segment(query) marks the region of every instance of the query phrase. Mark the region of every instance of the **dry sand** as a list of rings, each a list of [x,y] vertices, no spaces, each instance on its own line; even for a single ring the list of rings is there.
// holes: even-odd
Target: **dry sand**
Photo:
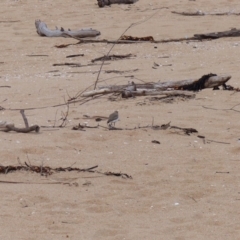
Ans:
[[[21,162],[30,161],[32,165],[48,165],[52,167],[67,167],[75,163],[74,167],[85,168],[97,165],[100,171],[124,172],[132,176],[133,180],[88,173],[60,173],[45,177],[29,172],[16,172],[0,176],[0,181],[21,181],[27,184],[8,184],[0,183],[1,196],[0,239],[146,239],[239,239],[240,203],[239,187],[240,175],[239,159],[240,145],[238,141],[240,134],[240,106],[230,110],[234,105],[239,104],[239,94],[227,91],[207,89],[197,93],[196,98],[191,100],[175,99],[171,104],[158,101],[151,103],[144,97],[125,100],[109,101],[106,97],[83,104],[78,103],[70,105],[67,127],[60,129],[51,129],[41,128],[40,133],[21,134],[16,132],[1,133],[1,165],[18,165],[18,157]],[[196,33],[203,33],[228,30],[234,27],[239,28],[239,16],[218,16],[186,17],[170,13],[173,11],[192,11],[201,10],[207,12],[240,11],[239,0],[209,1],[205,0],[187,1],[141,0],[133,5],[115,5],[100,9],[94,0],[70,1],[24,0],[2,0],[0,4],[1,49],[0,62],[0,85],[12,88],[0,88],[0,105],[6,109],[0,112],[1,120],[9,121],[20,127],[24,126],[21,115],[17,109],[35,108],[25,111],[30,123],[49,127],[62,117],[61,112],[66,112],[66,106],[58,107],[49,107],[63,102],[95,82],[99,66],[76,68],[66,67],[53,67],[53,63],[76,62],[88,65],[92,59],[107,53],[112,45],[100,44],[73,45],[59,50],[53,46],[61,44],[76,43],[75,39],[55,38],[38,37],[34,24],[35,19],[42,19],[52,30],[55,26],[75,29],[90,27],[101,31],[100,39],[116,40],[131,23],[146,19],[158,11],[151,19],[128,30],[126,34],[134,36],[152,36],[157,40],[171,38],[189,37]],[[137,54],[136,58],[113,61],[104,67],[99,80],[109,79],[100,84],[126,84],[130,78],[125,76],[134,75],[134,82],[179,80],[200,77],[211,72],[218,74],[229,74],[233,77],[228,83],[235,87],[239,87],[239,53],[240,43],[239,38],[225,38],[214,41],[155,44],[150,43],[113,46],[112,54]],[[204,142],[194,134],[188,136],[171,130],[157,131],[146,129],[131,131],[109,131],[102,128],[83,131],[72,131],[72,126],[87,121],[90,126],[96,125],[95,120],[83,120],[83,114],[107,116],[115,110],[119,110],[121,122],[116,123],[118,127],[129,128],[154,122],[159,125],[169,122],[174,126],[195,128],[208,139],[228,143]],[[124,74],[106,74],[104,70],[131,70],[136,68],[140,71]],[[68,59],[67,55],[82,53],[84,57]],[[57,182],[75,182],[79,186],[64,184],[47,184]],[[32,54],[44,54],[49,56],[37,57],[28,57]],[[154,61],[160,65],[172,65],[152,68]],[[160,145],[151,143],[152,139],[160,141]],[[101,122],[105,127],[107,122]],[[216,109],[207,109],[202,106]]]

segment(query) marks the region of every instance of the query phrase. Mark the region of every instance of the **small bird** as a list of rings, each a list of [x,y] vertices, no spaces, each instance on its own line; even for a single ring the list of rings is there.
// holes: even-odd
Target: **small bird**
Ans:
[[[118,111],[116,111],[111,114],[109,116],[107,123],[109,126],[110,127],[112,127],[113,124],[115,128],[115,124],[118,120],[119,122],[119,116]]]

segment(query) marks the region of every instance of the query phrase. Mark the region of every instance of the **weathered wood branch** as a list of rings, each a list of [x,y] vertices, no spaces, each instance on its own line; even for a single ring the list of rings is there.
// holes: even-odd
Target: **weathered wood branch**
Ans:
[[[194,94],[183,91],[176,90],[174,91],[159,91],[155,89],[138,89],[140,90],[128,92],[132,95],[130,96],[153,96],[157,95],[176,96],[182,96],[193,97],[196,95]],[[124,92],[125,96],[125,97],[129,97],[124,90],[114,90],[106,88],[106,89],[95,90],[83,93],[81,96],[84,97],[90,97],[103,94],[117,93],[121,93]]]
[[[28,133],[32,131],[39,132],[40,128],[38,125],[34,125],[29,127],[23,128],[18,128],[13,125],[15,124],[8,124],[5,126],[5,130],[4,131],[6,132],[13,131],[21,133]]]
[[[198,82],[201,78],[199,79],[193,79],[176,81],[160,82],[154,83],[136,84],[136,88],[139,89],[155,89],[165,91],[163,90],[172,89],[182,89],[186,90],[188,89],[183,89],[193,84]],[[205,88],[211,88],[215,87],[220,86],[226,83],[231,77],[230,75],[221,75],[217,76],[211,76],[206,78],[203,83],[202,89]],[[114,85],[110,85],[108,86],[102,86],[98,87],[102,90],[103,89],[110,89],[114,91],[118,91],[117,90],[121,91],[128,87],[130,85],[117,85],[119,86]],[[205,77],[209,75],[204,75]]]
[[[28,121],[24,112],[24,110],[20,110],[20,112],[23,118],[25,126],[25,128],[19,128],[15,127],[15,125],[11,123],[7,123],[6,121],[0,121],[0,131],[9,132],[9,131],[13,131],[21,133],[28,133],[32,131],[38,132],[40,131],[40,127],[38,125],[34,125],[29,127],[29,125]]]
[[[107,5],[116,4],[132,4],[138,1],[139,0],[96,0],[98,1],[98,5],[99,7],[103,7]]]
[[[56,30],[50,30],[45,23],[40,20],[36,20],[35,23],[35,27],[36,25],[37,32],[40,36],[53,37],[67,37],[80,38],[91,37],[95,37],[101,34],[98,30],[95,30],[91,28],[86,28],[78,30],[73,31],[69,29],[68,30],[64,30],[61,26],[61,29],[56,28]]]
[[[133,82],[127,85],[109,86],[103,86],[98,89],[82,93],[81,97],[92,97],[98,95],[103,95],[113,93],[121,93],[123,98],[133,97],[138,96],[152,96],[156,95],[177,96],[193,97],[196,95],[183,91],[179,91],[181,90],[198,91],[207,88],[214,88],[220,86],[226,87],[226,82],[232,77],[229,75],[218,76],[215,74],[208,74],[203,76],[199,79],[194,79],[178,81],[160,82],[156,83],[142,84],[136,84]]]

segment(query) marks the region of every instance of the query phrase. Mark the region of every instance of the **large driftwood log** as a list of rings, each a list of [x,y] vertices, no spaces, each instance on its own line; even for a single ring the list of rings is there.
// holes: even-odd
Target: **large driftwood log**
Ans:
[[[190,98],[195,96],[195,94],[184,91],[174,90],[176,91],[159,91],[155,89],[149,90],[151,89],[139,89],[139,90],[128,92],[132,94],[130,95],[125,95],[124,98],[126,98],[134,96],[154,96],[158,95],[173,96],[184,96]],[[95,90],[83,93],[81,96],[84,97],[91,97],[96,95],[112,93],[121,93],[124,91],[120,90],[114,90],[106,88],[106,89]]]
[[[132,4],[138,1],[139,0],[97,0],[98,2],[98,6],[100,7],[104,7],[105,5],[118,4]]]
[[[86,28],[74,31],[70,30],[64,30],[61,26],[61,29],[56,28],[56,30],[50,30],[45,23],[40,20],[36,20],[35,23],[35,27],[36,25],[37,32],[40,36],[53,37],[67,37],[80,38],[91,37],[95,37],[101,34],[100,32],[91,28]]]
[[[188,90],[187,87],[193,85],[198,82],[201,78],[199,79],[193,79],[176,81],[160,82],[154,83],[136,84],[136,88],[139,89],[156,89],[160,90],[175,89],[181,89]],[[201,89],[206,88],[211,88],[215,87],[220,86],[226,83],[231,77],[230,75],[225,75],[213,76],[205,75],[202,77],[207,77],[209,77],[205,79],[204,84]],[[130,85],[117,85],[119,86],[113,85],[109,85],[111,86],[101,86],[98,88],[103,89],[107,89],[105,88],[111,89],[114,91],[119,90],[123,90],[129,86]]]
[[[122,93],[122,97],[140,96],[153,95],[179,95],[177,94],[184,95],[189,95],[185,92],[179,90],[188,90],[197,91],[201,90],[205,88],[212,88],[220,86],[225,84],[231,77],[230,75],[222,76],[218,76],[214,74],[203,75],[200,79],[194,79],[178,81],[160,82],[156,83],[142,84],[137,84],[133,83],[129,85],[108,86],[104,86],[99,89],[91,91],[85,92],[80,96],[85,97],[91,97],[97,95],[107,94],[112,93]],[[190,93],[193,97],[195,95]]]

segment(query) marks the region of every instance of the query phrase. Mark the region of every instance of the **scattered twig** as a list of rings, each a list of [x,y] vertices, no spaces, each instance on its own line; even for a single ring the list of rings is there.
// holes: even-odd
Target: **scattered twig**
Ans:
[[[200,10],[199,10],[195,12],[184,12],[172,11],[172,13],[181,15],[186,16],[202,16],[209,15],[214,16],[214,15],[218,16],[233,15],[238,15],[236,16],[240,15],[240,13],[228,12],[222,12],[210,13],[204,12]]]
[[[38,166],[30,165],[25,162],[25,165],[11,166],[13,165],[6,166],[0,165],[0,173],[6,174],[11,172],[20,171],[29,171],[39,173],[42,175],[48,176],[58,172],[69,172],[73,171],[80,172],[84,172],[97,173],[102,174],[108,176],[115,176],[119,177],[132,179],[133,178],[129,175],[124,173],[104,172],[102,172],[94,169],[98,168],[98,165],[93,166],[93,167],[81,169],[82,168],[78,168],[66,167],[67,168],[60,167],[56,168],[52,168],[48,166]],[[23,182],[10,182],[0,181],[0,182],[9,183],[25,183]]]
[[[20,20],[1,20],[0,23],[11,23],[20,22]]]
[[[192,133],[198,133],[198,131],[196,129],[192,128],[183,128],[175,126],[171,126],[170,129],[175,129],[182,130],[186,135],[190,135]]]
[[[58,64],[53,64],[53,66],[68,66],[81,67],[81,64],[79,63],[60,63]]]
[[[131,176],[127,174],[123,173],[119,172],[121,173],[107,172],[103,172],[105,173],[101,173],[108,176],[115,176],[119,177],[132,179],[132,176]]]
[[[99,7],[101,8],[105,6],[106,5],[108,6],[112,4],[132,4],[138,1],[139,0],[97,0],[98,4]]]
[[[206,140],[207,142],[211,142],[223,144],[229,144],[231,143],[218,141],[207,139]]]
[[[216,39],[226,37],[239,37],[240,35],[240,29],[232,28],[232,29],[228,31],[216,32],[209,33],[203,34],[194,34],[194,37],[201,40],[204,39]]]
[[[27,55],[25,56],[32,57],[48,57],[50,55]]]
[[[62,119],[61,117],[62,122],[58,127],[62,128],[66,126],[67,124],[67,119],[69,112],[69,102],[66,102],[67,109],[66,113],[63,113],[62,111]]]
[[[105,73],[113,73],[122,74],[130,72],[135,72],[139,70],[140,69],[135,69],[131,70],[126,70],[122,71],[116,70],[105,70]]]
[[[119,59],[128,58],[134,57],[137,55],[130,54],[122,55],[118,55],[112,54],[114,55],[109,55],[93,59],[93,60],[90,61],[92,62],[101,61],[105,60],[103,61],[115,60]]]
[[[80,56],[84,56],[84,54],[75,54],[73,55],[69,55],[65,57],[67,58],[71,58]]]

